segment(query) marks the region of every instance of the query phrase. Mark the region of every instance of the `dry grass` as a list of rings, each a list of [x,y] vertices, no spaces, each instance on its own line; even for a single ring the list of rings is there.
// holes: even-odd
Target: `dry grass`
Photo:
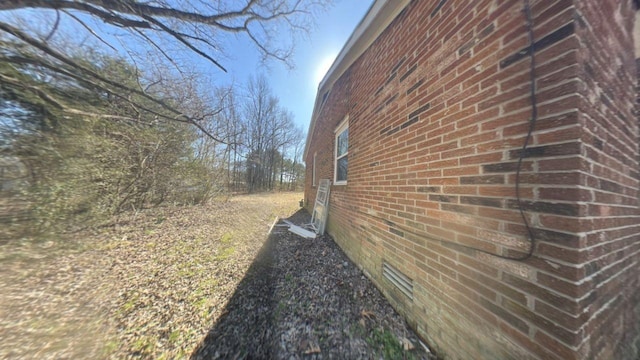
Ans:
[[[277,226],[269,238],[268,232],[276,217],[287,217],[299,224],[309,221],[307,212],[297,212],[300,192],[231,197],[202,206],[168,207],[129,214],[114,221],[112,226],[67,236],[61,241],[12,241],[0,247],[0,359],[181,359],[272,358],[295,359],[346,358],[433,359],[418,343],[417,338],[374,286],[328,236],[312,239],[303,239]]]
[[[267,232],[276,216],[286,217],[297,211],[301,193],[284,193],[234,197],[224,202],[216,202],[203,206],[162,208],[129,215],[118,220],[116,225],[91,233],[87,232],[76,234],[62,242],[12,243],[0,247],[0,299],[0,358],[146,358],[187,358],[223,311],[225,305],[266,239]]]

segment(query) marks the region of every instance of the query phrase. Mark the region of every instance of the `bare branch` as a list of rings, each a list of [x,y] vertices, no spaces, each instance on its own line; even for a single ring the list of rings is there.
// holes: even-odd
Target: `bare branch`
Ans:
[[[228,72],[224,67],[215,60],[194,46],[185,39],[179,34],[174,31],[160,22],[149,16],[143,15],[142,17],[148,21],[153,23],[185,45],[190,49],[198,54],[203,57],[210,61],[218,67],[225,72]]]
[[[94,82],[58,67],[48,64],[37,59],[31,59],[19,57],[4,58],[11,62],[17,63],[21,62],[34,64],[42,66],[76,80],[98,88],[126,101],[133,106],[139,107],[149,113],[168,120],[192,124],[202,131],[205,134],[215,141],[226,144],[227,142],[213,135],[201,126],[198,121],[175,109],[166,104],[164,101],[158,100],[140,91],[122,86],[130,91],[144,95],[149,99],[162,106],[174,112],[177,116],[171,117],[153,110],[133,101],[129,98],[98,83]],[[72,113],[79,114],[80,110],[74,109],[64,105],[59,101],[53,98],[45,91],[37,87],[21,84],[18,80],[10,81],[11,79],[3,75],[0,80],[8,79],[5,83],[18,87],[29,90],[37,95],[47,102],[64,111]],[[104,118],[108,118],[112,115],[105,115]],[[118,115],[113,118],[120,118]]]
[[[149,95],[140,90],[134,89],[126,86],[115,81],[110,80],[85,67],[78,64],[67,57],[55,51],[45,44],[6,24],[0,23],[0,30],[2,30],[13,35],[23,41],[35,47],[58,60],[75,69],[79,70],[84,73],[84,74],[101,82],[115,87],[122,90],[135,93],[159,105],[180,117],[185,116],[178,110],[171,107],[164,102]],[[94,82],[89,82],[93,85],[113,93],[117,95],[118,94],[101,85]],[[66,76],[73,76],[77,79],[83,81],[89,81],[88,79],[67,73]],[[49,65],[51,70],[58,71],[59,69],[53,66]]]
[[[0,81],[14,86],[15,87],[30,91],[47,103],[62,111],[70,114],[88,116],[88,117],[97,118],[132,121],[139,123],[141,123],[140,121],[130,117],[106,114],[97,113],[80,110],[67,106],[62,102],[52,97],[49,92],[37,86],[29,85],[17,79],[0,74]]]
[[[134,29],[137,33],[145,39],[163,55],[174,67],[180,74],[184,74],[178,65],[171,56],[164,51],[158,44],[140,30],[136,29]]]
[[[56,11],[56,21],[47,36],[38,36],[38,31],[13,25],[8,21],[0,19],[0,31],[18,39],[7,52],[2,52],[3,58],[13,64],[25,63],[48,71],[41,73],[33,72],[44,79],[51,74],[62,77],[74,84],[108,94],[127,103],[139,115],[143,112],[168,120],[192,124],[216,141],[225,143],[202,125],[203,121],[217,116],[216,111],[202,111],[196,115],[185,104],[178,101],[179,106],[173,106],[167,97],[159,97],[164,91],[159,89],[154,96],[148,92],[154,81],[145,87],[140,82],[140,75],[136,72],[137,85],[127,85],[114,80],[98,71],[92,66],[71,56],[48,42],[62,28],[60,11],[67,15],[90,35],[115,52],[122,52],[120,48],[109,43],[121,40],[119,36],[112,40],[98,27],[90,26],[80,14],[85,14],[113,28],[126,31],[150,46],[159,55],[162,62],[170,63],[182,76],[187,77],[178,64],[177,57],[160,40],[167,39],[177,43],[202,57],[223,71],[227,71],[215,56],[219,52],[216,39],[225,34],[245,34],[264,59],[272,58],[290,65],[289,61],[293,47],[279,42],[272,42],[274,28],[265,25],[271,23],[278,25],[283,24],[293,30],[304,30],[304,23],[297,20],[298,15],[311,16],[310,9],[328,0],[257,0],[200,2],[195,4],[184,1],[177,2],[125,0],[0,0],[0,12],[22,9],[44,9]],[[138,50],[125,41],[122,46],[137,66],[133,53]],[[32,88],[28,91],[36,93],[47,90]],[[187,114],[179,108],[187,109]]]
[[[222,69],[221,65],[209,55],[189,42],[187,39],[197,40],[214,47],[210,42],[201,37],[185,33],[166,25],[158,18],[173,19],[185,24],[199,24],[232,33],[246,33],[266,57],[272,57],[281,61],[284,56],[278,56],[276,51],[269,49],[252,34],[250,30],[251,23],[267,23],[284,18],[291,27],[297,30],[301,27],[293,25],[289,18],[295,15],[311,15],[308,11],[302,8],[303,0],[296,0],[290,7],[287,0],[277,0],[270,6],[257,0],[249,0],[241,9],[208,14],[202,14],[198,12],[182,10],[176,7],[165,7],[129,0],[92,0],[85,2],[80,2],[69,0],[22,0],[18,1],[0,0],[0,10],[13,10],[23,8],[67,9],[86,12],[101,19],[106,23],[129,29],[148,29],[167,33],[186,46]],[[152,29],[151,24],[155,24],[161,29]],[[318,3],[310,1],[312,5]]]
[[[117,49],[107,42],[90,27],[83,21],[69,11],[62,10],[63,12],[75,20],[89,32],[101,42],[110,48],[115,52],[117,52]]]
[[[58,28],[60,21],[60,13],[57,9],[56,11],[56,20],[52,29],[48,35],[45,39],[45,42],[48,42],[53,36]]]
[[[0,74],[0,80],[5,83],[11,85],[15,87],[24,89],[30,91],[42,99],[42,100],[58,109],[64,109],[64,106],[55,99],[49,95],[48,91],[45,91],[38,87],[28,85],[21,81],[17,79],[13,78]]]

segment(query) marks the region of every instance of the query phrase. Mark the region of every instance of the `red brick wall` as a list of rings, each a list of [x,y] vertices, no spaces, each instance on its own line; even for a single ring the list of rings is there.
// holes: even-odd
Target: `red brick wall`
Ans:
[[[631,358],[629,353],[634,332],[629,330],[638,326],[640,319],[634,312],[634,305],[637,313],[640,300],[640,277],[638,263],[640,259],[640,226],[638,206],[638,142],[638,121],[634,110],[636,94],[637,70],[634,57],[634,40],[632,34],[634,23],[634,9],[631,1],[583,1],[575,3],[580,16],[577,29],[583,44],[579,53],[583,84],[579,92],[579,103],[583,148],[589,170],[581,180],[581,185],[592,193],[585,215],[583,245],[586,274],[585,283],[590,283],[591,297],[585,314],[590,315],[583,332],[590,337],[584,345],[585,353],[598,358]]]
[[[535,27],[538,118],[529,148],[524,154],[521,190],[525,212],[537,240],[535,255],[526,261],[505,260],[491,254],[518,256],[530,246],[515,198],[515,170],[531,114],[528,44],[522,0],[413,1],[332,87],[318,117],[308,150],[306,197],[312,205],[316,189],[311,186],[312,156],[316,153],[317,178],[333,178],[334,128],[349,114],[349,166],[348,185],[332,187],[328,232],[377,284],[395,306],[434,348],[454,358],[633,358],[634,347],[627,346],[636,335],[640,244],[640,217],[638,211],[638,122],[633,112],[636,76],[633,58],[633,9],[630,1],[568,0],[532,1]],[[413,279],[414,298],[408,299],[381,276],[383,259]]]

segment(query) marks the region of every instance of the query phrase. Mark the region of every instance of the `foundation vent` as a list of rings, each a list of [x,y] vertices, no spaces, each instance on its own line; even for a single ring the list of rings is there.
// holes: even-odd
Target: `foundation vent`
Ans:
[[[382,273],[383,271],[383,276],[393,284],[403,293],[411,299],[413,299],[413,281],[405,275],[387,263],[383,261],[383,266]]]

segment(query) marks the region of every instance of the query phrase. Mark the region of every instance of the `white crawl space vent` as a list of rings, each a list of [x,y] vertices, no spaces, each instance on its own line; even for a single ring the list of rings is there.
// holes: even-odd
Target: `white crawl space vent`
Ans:
[[[413,281],[401,272],[390,265],[385,261],[383,261],[383,269],[382,267],[383,276],[393,284],[403,293],[411,299],[413,299]]]

